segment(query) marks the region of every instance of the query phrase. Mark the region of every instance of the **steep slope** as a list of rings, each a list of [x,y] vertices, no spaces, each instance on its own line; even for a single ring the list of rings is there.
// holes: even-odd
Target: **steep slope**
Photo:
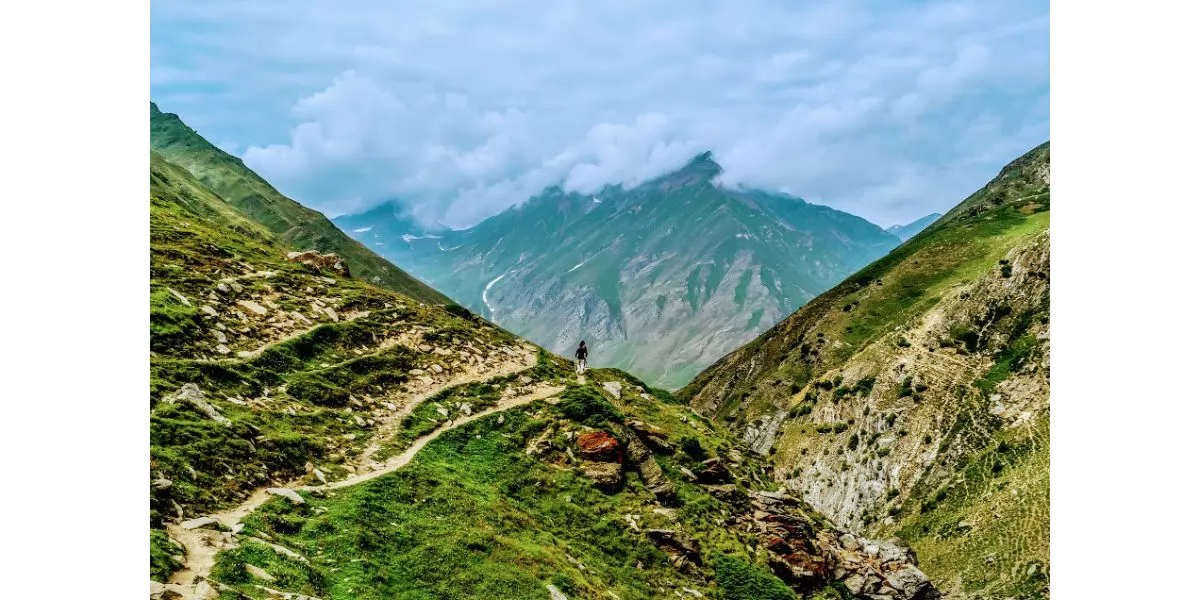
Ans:
[[[162,112],[151,101],[151,147],[162,157],[186,169],[210,190],[238,209],[247,217],[279,235],[297,250],[316,250],[323,253],[334,253],[342,257],[354,277],[403,293],[422,302],[440,304],[451,303],[447,298],[388,262],[346,235],[319,212],[309,209],[284,196],[235,157],[214,146],[189,127],[176,115]]]
[[[455,307],[426,306],[400,294],[342,276],[334,269],[287,259],[292,246],[224,201],[182,168],[151,153],[150,598],[612,598],[708,597],[745,598],[842,597],[849,586],[876,597],[912,600],[937,597],[908,548],[845,533],[791,495],[773,490],[769,467],[739,442],[671,397],[617,371],[597,370],[576,378],[567,363]]]
[[[471,309],[553,351],[566,353],[582,339],[589,341],[592,363],[625,369],[653,384],[672,389],[682,385],[703,368],[900,242],[897,238],[861,218],[788,196],[724,188],[712,182],[721,169],[706,152],[678,171],[629,190],[613,187],[589,197],[553,188],[466,231],[422,232],[388,206],[364,214],[338,218],[335,222],[346,231]]]
[[[840,525],[876,535],[899,535],[914,546],[935,583],[956,597],[1044,597],[1048,580],[1049,420],[1049,142],[1007,165],[996,178],[922,232],[703,372],[679,394],[701,413],[729,424],[760,453],[773,454],[776,478]]]
[[[906,225],[901,225],[897,224],[887,228],[886,231],[896,236],[904,242],[923,230],[942,216],[942,213],[933,213],[916,220]]]

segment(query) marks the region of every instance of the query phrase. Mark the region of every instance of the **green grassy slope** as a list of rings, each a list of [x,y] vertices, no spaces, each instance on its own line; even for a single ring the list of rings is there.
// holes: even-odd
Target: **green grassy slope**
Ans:
[[[403,293],[423,302],[449,305],[450,300],[377,255],[342,232],[323,215],[284,196],[250,169],[239,159],[214,146],[189,127],[176,115],[162,112],[151,102],[151,147],[164,158],[183,167],[207,187],[251,219],[277,234],[297,250],[311,249],[338,254],[345,261],[354,277]]]
[[[679,393],[698,410],[739,430],[759,451],[772,454],[778,478],[840,524],[880,535],[899,535],[918,549],[924,567],[937,584],[958,597],[1044,597],[1048,575],[1049,405],[1049,146],[1047,142],[1007,165],[998,176],[929,227],[703,372]]]

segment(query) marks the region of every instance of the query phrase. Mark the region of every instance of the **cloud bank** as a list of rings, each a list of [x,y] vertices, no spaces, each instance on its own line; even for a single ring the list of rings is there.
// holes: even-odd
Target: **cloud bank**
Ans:
[[[573,3],[475,1],[470,3],[360,1],[346,5],[310,0],[281,3],[155,1],[152,12],[152,93],[162,109],[178,113],[207,137],[240,157],[289,196],[331,215],[355,212],[387,200],[406,204],[421,221],[468,226],[555,184],[586,193],[607,184],[635,184],[678,167],[697,152],[712,150],[727,183],[783,191],[854,213],[886,226],[947,209],[989,179],[1004,163],[1049,137],[1049,35],[1047,2],[798,3],[689,1]]]

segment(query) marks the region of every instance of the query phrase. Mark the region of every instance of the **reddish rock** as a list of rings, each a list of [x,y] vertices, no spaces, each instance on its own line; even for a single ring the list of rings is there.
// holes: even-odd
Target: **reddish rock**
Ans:
[[[593,461],[602,462],[621,462],[621,446],[619,441],[612,435],[602,431],[593,431],[581,435],[576,439],[582,458]]]
[[[774,537],[767,541],[766,548],[772,552],[780,554],[789,554],[793,552],[793,548],[781,537]]]

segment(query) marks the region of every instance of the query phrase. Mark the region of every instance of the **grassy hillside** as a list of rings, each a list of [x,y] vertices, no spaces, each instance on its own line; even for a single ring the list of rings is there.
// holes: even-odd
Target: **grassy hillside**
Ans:
[[[777,478],[839,524],[879,535],[899,535],[916,548],[929,575],[953,597],[1044,597],[1048,580],[1049,414],[1049,143],[1012,162],[992,181],[920,233],[702,373],[680,393],[698,411],[733,426],[760,453],[773,455]]]
[[[607,598],[718,597],[727,599],[872,596],[918,600],[934,594],[908,549],[847,534],[791,495],[774,492],[769,467],[741,442],[673,398],[618,371],[597,370],[577,379],[566,362],[459,309],[421,304],[399,293],[286,260],[289,243],[222,200],[186,170],[151,153],[150,569],[152,598],[203,598]]]
[[[343,233],[323,215],[284,196],[250,169],[239,159],[214,146],[189,127],[176,115],[162,112],[151,102],[151,146],[161,157],[186,169],[207,188],[235,207],[247,217],[280,236],[296,250],[314,249],[321,252],[338,254],[345,261],[354,277],[400,292],[425,303],[448,304],[448,299],[369,250]]]

